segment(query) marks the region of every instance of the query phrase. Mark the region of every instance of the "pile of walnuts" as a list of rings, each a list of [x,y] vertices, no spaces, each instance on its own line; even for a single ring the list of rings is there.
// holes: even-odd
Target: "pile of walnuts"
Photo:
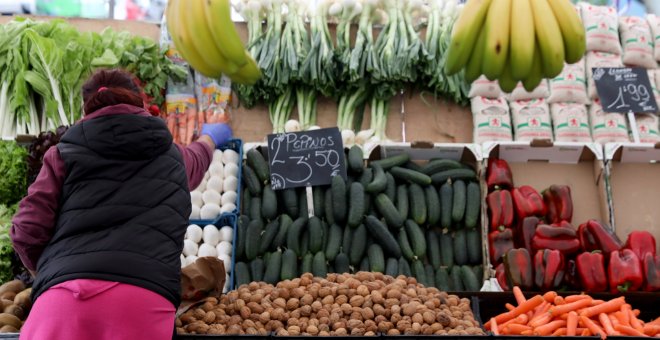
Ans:
[[[299,278],[280,282],[275,286],[260,282],[253,282],[248,285],[243,285],[218,299],[209,296],[202,305],[183,314],[176,320],[177,332],[181,334],[191,334],[266,335],[272,332],[280,336],[341,336],[345,335],[374,336],[380,333],[391,335],[485,335],[470,309],[470,301],[442,292],[435,288],[426,288],[416,282],[416,278],[400,276],[396,278],[379,273],[360,272],[356,274],[330,274],[325,278],[314,277],[308,273]]]

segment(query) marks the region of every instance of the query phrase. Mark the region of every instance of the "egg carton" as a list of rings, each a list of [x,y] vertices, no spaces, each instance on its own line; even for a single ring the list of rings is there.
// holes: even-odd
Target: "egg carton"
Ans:
[[[190,224],[204,225],[213,224],[224,216],[231,215],[237,216],[240,210],[240,200],[242,174],[243,144],[240,139],[233,139],[228,142],[220,146],[214,151],[212,161],[200,185],[191,192],[191,202],[193,206],[190,218]]]

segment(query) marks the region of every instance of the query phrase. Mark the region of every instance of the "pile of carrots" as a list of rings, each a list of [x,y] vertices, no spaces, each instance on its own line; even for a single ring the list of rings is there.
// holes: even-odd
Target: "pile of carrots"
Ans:
[[[594,299],[585,294],[562,297],[552,291],[526,299],[519,287],[514,287],[513,292],[518,306],[506,305],[508,311],[491,318],[484,326],[496,335],[568,336],[593,336],[597,335],[604,339],[609,336],[660,337],[660,318],[650,322],[646,323],[638,319],[640,312],[625,302],[625,297],[618,297],[608,301]]]

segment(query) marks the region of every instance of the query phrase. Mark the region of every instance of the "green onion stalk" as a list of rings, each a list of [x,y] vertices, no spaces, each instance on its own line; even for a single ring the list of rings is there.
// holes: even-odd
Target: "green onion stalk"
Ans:
[[[310,13],[311,48],[304,62],[302,72],[304,83],[317,89],[318,92],[327,97],[332,97],[335,95],[336,87],[335,70],[333,46],[330,35],[326,16],[330,2],[327,0],[318,3],[316,9]]]
[[[300,129],[307,130],[316,125],[317,117],[317,93],[316,89],[304,86],[300,86],[302,87],[296,88],[296,97],[298,113],[299,119]]]
[[[349,79],[351,83],[355,83],[365,79],[369,76],[367,69],[373,69],[372,59],[374,46],[373,35],[374,11],[380,0],[365,0],[360,15],[357,33],[354,47],[351,51],[350,58],[348,65],[349,71]],[[367,66],[371,63],[371,67]]]
[[[295,98],[292,87],[285,87],[284,92],[268,105],[269,113],[271,122],[273,126],[273,133],[281,133],[285,132],[285,126],[291,115],[295,102]]]
[[[270,7],[266,8],[267,17],[266,32],[259,56],[258,64],[263,73],[264,85],[275,94],[280,94],[284,90],[281,82],[282,62],[280,54],[280,49],[282,33],[282,0],[270,0],[264,4]]]
[[[338,79],[344,83],[350,81],[350,73],[349,68],[351,57],[351,48],[350,44],[351,32],[351,26],[353,19],[363,12],[363,6],[361,2],[356,0],[334,0],[328,11],[329,15],[337,20],[336,33],[336,40],[335,57],[338,74]]]

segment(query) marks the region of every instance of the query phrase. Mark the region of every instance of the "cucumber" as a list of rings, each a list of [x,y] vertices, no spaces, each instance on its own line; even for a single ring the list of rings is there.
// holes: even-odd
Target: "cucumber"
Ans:
[[[463,284],[462,275],[462,271],[460,266],[453,266],[450,273],[450,278],[453,284],[453,288],[455,292],[461,292],[465,291],[465,288]]]
[[[270,257],[272,253],[268,252],[264,254],[263,257],[262,256],[265,265],[268,264]]]
[[[383,168],[377,165],[372,165],[373,171],[373,179],[365,188],[366,191],[372,194],[377,194],[385,191],[387,184],[387,177],[384,172]]]
[[[445,171],[440,172],[432,175],[431,177],[433,185],[440,185],[444,183],[449,179],[453,181],[460,180],[469,180],[476,181],[476,175],[475,171],[471,169],[462,168],[460,169],[453,169]]]
[[[482,284],[484,281],[484,273],[482,265],[476,265],[472,267],[472,270],[476,277],[478,282]]]
[[[261,214],[262,215],[261,211],[262,207],[261,197],[252,197],[250,205],[250,210],[251,208],[250,215],[250,220],[261,220],[262,218]]]
[[[324,190],[322,187],[318,186],[313,188],[313,197],[314,215],[318,217],[320,219],[324,219],[325,214],[324,207],[325,207],[324,202]]]
[[[277,197],[275,193],[270,186],[265,186],[262,193],[262,198],[261,202],[262,208],[262,216],[265,220],[269,221],[275,219],[278,214],[278,210]]]
[[[442,263],[441,259],[440,242],[437,233],[433,230],[427,230],[427,247],[428,260],[431,265],[436,269],[440,267]]]
[[[435,281],[435,274],[434,269],[432,265],[427,263],[424,268],[425,270],[425,276],[427,281],[425,285],[428,287],[434,287],[436,286]]]
[[[426,201],[424,191],[421,186],[412,183],[409,187],[409,193],[408,197],[410,204],[409,206],[410,216],[418,225],[422,225],[426,222],[427,218],[427,212]]]
[[[376,272],[383,273],[385,270],[385,259],[383,251],[381,247],[377,244],[374,244],[369,247],[368,252],[369,261],[370,267],[370,272]]]
[[[333,208],[332,210],[333,204],[332,190],[329,186],[325,191],[324,200],[325,220],[326,220],[328,224],[335,224],[334,215]]]
[[[387,259],[386,265],[385,274],[393,277],[397,277],[399,274],[398,264],[398,260],[391,257]]]
[[[406,220],[405,225],[405,229],[413,251],[413,254],[419,259],[423,259],[426,254],[427,246],[427,242],[425,238],[424,234],[421,228],[412,220]]]
[[[408,169],[420,172],[423,172],[423,167],[417,163],[412,161],[407,161],[403,166]]]
[[[431,184],[431,179],[428,175],[412,170],[396,166],[388,170],[395,178],[406,181],[410,183],[415,183],[421,186],[426,186]]]
[[[301,250],[301,244],[302,232],[307,223],[307,219],[300,217],[294,221],[288,229],[286,241],[286,246],[299,256],[303,254]]]
[[[271,254],[266,264],[265,272],[263,277],[263,281],[270,284],[275,284],[280,281],[283,258],[282,253],[279,249],[278,251],[271,253]]]
[[[399,185],[397,188],[396,203],[399,214],[403,217],[407,219],[409,216],[409,207],[408,194],[408,190],[406,185]]]
[[[292,188],[282,190],[282,200],[284,204],[284,209],[290,216],[293,220],[299,216],[298,197],[296,190]]]
[[[312,273],[313,263],[313,254],[312,254],[308,252],[303,256],[301,268],[301,274],[310,273]]]
[[[353,228],[358,226],[362,221],[363,217],[365,213],[365,194],[363,186],[359,182],[355,182],[351,184],[350,189],[349,200],[350,204],[348,209],[348,225]]]
[[[480,291],[481,285],[478,280],[471,268],[471,267],[465,265],[460,267],[461,277],[462,282],[464,287],[466,291],[471,291],[473,292]]]
[[[242,285],[251,283],[250,270],[245,262],[236,262],[235,265],[235,276],[236,286],[237,288],[241,286]]]
[[[309,251],[315,254],[323,249],[323,230],[322,226],[321,221],[317,216],[311,216],[308,221],[308,228],[307,228],[309,236]]]
[[[453,241],[454,255],[454,260],[456,264],[460,266],[468,264],[468,253],[467,249],[466,233],[464,229],[463,230],[459,230],[454,233]]]
[[[465,226],[468,228],[476,228],[480,212],[481,202],[481,193],[479,185],[477,182],[471,182],[467,184],[466,194],[465,221]]]
[[[441,291],[447,292],[455,290],[453,288],[453,282],[450,280],[449,275],[446,269],[442,267],[441,267],[436,270],[435,275],[435,279],[436,287]]]
[[[260,181],[264,184],[268,183],[270,178],[269,166],[262,154],[254,148],[247,151],[246,156],[247,164],[253,169]]]
[[[405,153],[401,153],[401,154],[383,159],[371,162],[371,165],[377,165],[381,166],[385,171],[391,168],[396,166],[400,166],[407,163],[410,159],[409,154]]]
[[[334,268],[336,272],[341,274],[346,273],[350,273],[350,260],[347,254],[343,253],[339,253],[336,257],[334,261]]]
[[[365,188],[372,182],[374,174],[373,173],[373,169],[371,168],[365,168],[361,175],[359,179],[359,181]]]
[[[359,265],[358,271],[366,271],[366,272],[370,271],[370,266],[368,257],[364,257],[361,261]]]
[[[440,199],[437,190],[432,186],[428,186],[424,188],[426,205],[427,209],[427,222],[429,226],[433,227],[438,225],[440,221],[441,216]]]
[[[355,266],[359,264],[362,259],[367,248],[367,229],[365,225],[362,224],[354,230],[352,234],[352,238],[349,255],[350,255],[350,263]]]
[[[395,239],[384,224],[373,216],[368,215],[365,221],[367,228],[369,231],[371,236],[382,246],[385,253],[391,256],[398,258],[402,256],[401,248]],[[352,250],[355,250],[354,246]]]
[[[482,248],[481,235],[479,230],[475,229],[468,229],[466,232],[466,247],[467,251],[468,263],[473,265],[482,263]]]
[[[282,254],[281,267],[279,273],[279,280],[289,280],[294,278],[298,276],[297,255],[290,249],[286,249]]]
[[[245,256],[245,243],[247,232],[247,228],[250,222],[249,217],[245,215],[241,215],[238,219],[237,226],[237,230],[235,242],[235,247],[234,251],[236,259],[243,259]]]
[[[242,177],[245,184],[247,188],[252,196],[257,196],[261,195],[262,189],[262,185],[259,180],[259,179],[253,169],[247,166],[243,166],[242,171]]]
[[[307,228],[303,230],[302,237],[300,245],[300,250],[301,254],[306,254],[309,250],[309,243],[310,239],[309,234],[309,229]]]
[[[454,160],[446,159],[435,159],[437,160],[432,160],[425,164],[422,168],[423,173],[430,176],[439,172],[455,169],[460,169],[464,166],[461,163]]]
[[[260,240],[260,244],[258,252],[259,256],[260,255],[264,254],[271,246],[273,242],[274,238],[275,238],[279,231],[280,225],[279,221],[276,219],[267,224],[265,228],[261,234]]]
[[[453,187],[451,181],[447,181],[440,187],[440,191],[441,217],[441,228],[450,228],[452,220],[453,196]]]
[[[249,204],[251,200],[251,196],[252,196],[250,191],[246,186],[243,191],[241,198],[241,214],[244,215],[249,215],[250,210],[250,206]]]
[[[309,210],[307,202],[307,196],[305,188],[304,188],[298,192],[298,206],[299,216],[305,218],[309,218]]]
[[[409,242],[406,230],[402,228],[399,232],[397,239],[401,249],[403,257],[411,261],[415,259],[416,257]]]
[[[257,258],[250,262],[250,276],[252,281],[256,282],[260,282],[263,280],[263,276],[265,268],[264,262],[262,258]]]
[[[333,215],[335,223],[342,224],[345,222],[347,213],[347,202],[345,198],[346,196],[346,187],[344,179],[339,175],[333,177],[331,187],[333,200],[332,201],[332,206]]]
[[[452,236],[448,233],[441,233],[440,238],[441,260],[441,265],[447,267],[452,267],[454,264],[454,259],[453,240]]]
[[[276,250],[286,245],[286,241],[288,230],[292,226],[293,220],[288,215],[284,214],[280,215],[279,222],[279,228],[278,232],[274,238],[271,247],[272,250]]]
[[[351,254],[350,253],[352,239],[353,237],[354,229],[348,228],[343,228],[342,231],[343,232],[341,244],[341,252],[345,253],[347,255]]]
[[[327,239],[329,239],[325,248],[325,256],[328,261],[334,261],[337,255],[339,254],[342,243],[343,232],[342,228],[335,224],[334,224],[329,227],[328,235]]]
[[[257,257],[259,253],[261,238],[261,234],[263,230],[263,222],[259,219],[251,220],[247,228],[246,237],[245,250],[246,258],[251,261]]]
[[[466,190],[467,190],[465,182],[461,180],[458,180],[453,183],[453,198],[452,211],[451,218],[452,216],[452,221],[456,224],[463,221],[465,215],[466,205],[466,199],[467,195]]]
[[[348,155],[348,166],[350,170],[354,173],[359,174],[363,172],[364,166],[364,157],[362,148],[354,144],[349,150]]]
[[[411,267],[413,276],[417,279],[417,282],[425,286],[426,286],[427,281],[426,276],[424,265],[421,260],[413,260],[411,263]]]
[[[386,190],[385,188],[385,193],[392,202],[396,202],[396,197],[397,189],[396,182],[393,176],[388,172],[387,174],[386,172],[387,183]]]
[[[384,218],[390,228],[398,229],[402,227],[405,221],[387,195],[383,193],[377,195],[375,200],[375,204],[377,209]]]
[[[404,258],[402,257],[397,261],[399,261],[398,266],[399,271],[399,275],[403,275],[407,277],[412,277],[412,273],[409,262]]]
[[[323,232],[322,245],[322,249],[324,252],[327,247],[327,245],[330,229],[330,227],[325,221],[321,220],[321,224]]]

